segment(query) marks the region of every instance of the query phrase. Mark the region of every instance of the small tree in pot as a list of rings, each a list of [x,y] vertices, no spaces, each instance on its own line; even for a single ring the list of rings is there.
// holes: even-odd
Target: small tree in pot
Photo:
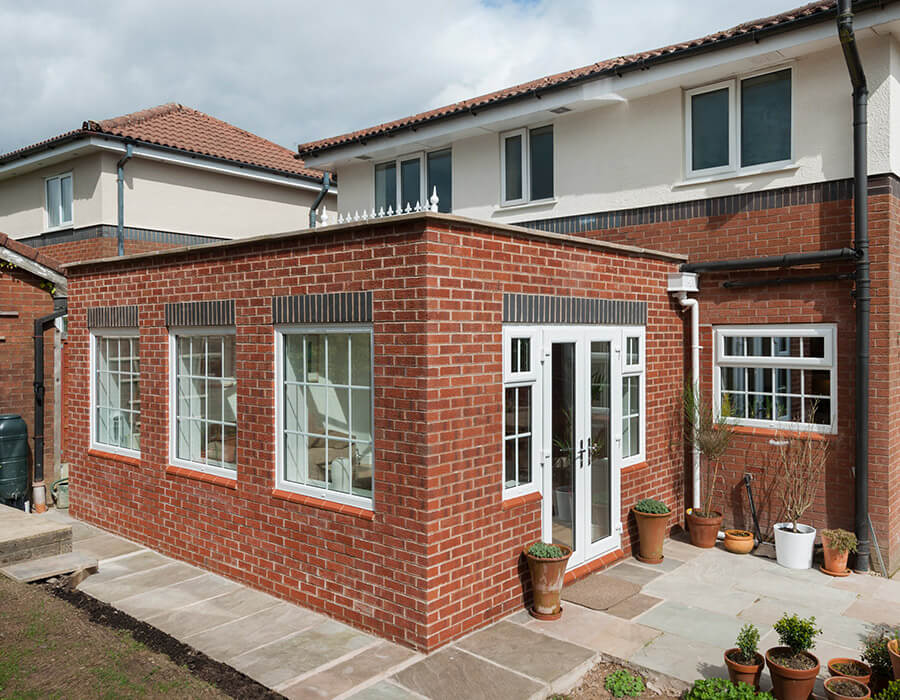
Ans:
[[[644,498],[637,502],[632,510],[637,523],[639,534],[639,553],[634,556],[641,561],[650,564],[660,564],[663,560],[663,546],[670,509],[660,501],[648,498]]]
[[[778,489],[787,522],[776,523],[774,527],[776,547],[776,557],[779,564],[788,568],[805,569],[811,568],[816,529],[798,522],[813,504],[821,480],[828,454],[828,442],[818,435],[809,436],[777,440],[776,445],[779,452],[779,466]]]
[[[849,552],[857,552],[857,538],[854,533],[841,529],[828,530],[822,530],[822,538],[824,558],[823,572],[833,576],[843,576],[849,573],[847,563]]]
[[[724,659],[729,672],[730,680],[734,683],[746,683],[758,691],[761,672],[765,663],[762,655],[758,652],[759,630],[755,625],[747,623],[741,629],[736,640],[736,647],[725,651]]]
[[[719,475],[722,457],[730,445],[734,434],[734,426],[728,421],[731,411],[727,397],[723,395],[718,412],[709,400],[703,397],[698,389],[688,383],[683,391],[683,402],[685,421],[687,427],[689,440],[699,451],[705,463],[703,474],[702,503],[700,509],[691,509],[687,515],[687,519],[691,543],[696,546],[704,548],[714,548],[724,514],[713,509],[713,498]]]
[[[537,542],[523,550],[531,577],[534,603],[529,611],[534,617],[544,620],[558,620],[562,613],[560,598],[567,563],[573,551],[567,546]]]
[[[786,614],[775,623],[774,628],[779,637],[782,646],[771,648],[766,653],[766,660],[772,679],[774,695],[780,700],[807,700],[815,685],[816,677],[820,668],[819,660],[808,651],[815,645],[814,638],[822,633],[815,623],[815,616],[805,619]]]

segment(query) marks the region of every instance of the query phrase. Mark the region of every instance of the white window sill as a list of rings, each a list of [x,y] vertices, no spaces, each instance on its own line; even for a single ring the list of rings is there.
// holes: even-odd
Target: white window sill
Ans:
[[[800,166],[795,163],[786,163],[782,162],[764,166],[748,168],[736,171],[723,172],[712,175],[700,175],[687,177],[682,181],[671,185],[674,190],[710,183],[742,179],[767,174],[789,173],[798,170]]]
[[[826,425],[752,419],[731,418],[727,418],[726,421],[737,428],[750,429],[758,429],[784,432],[786,437],[790,437],[805,433],[829,435],[837,434],[836,426]]]
[[[533,483],[521,485],[516,487],[503,487],[503,500],[505,501],[530,495],[535,493],[539,493],[540,489],[537,483],[531,482]]]
[[[351,506],[365,510],[374,511],[374,506],[373,499],[355,495],[342,493],[295,483],[278,479],[276,483],[276,489],[282,491],[292,493],[338,504]]]
[[[53,227],[48,227],[44,229],[43,233],[50,233],[60,231],[68,230],[74,228],[73,222],[69,222]]]
[[[107,454],[137,460],[141,460],[141,453],[142,452],[112,445],[109,445],[92,441],[89,447],[89,451]]]
[[[537,208],[542,206],[555,205],[558,201],[556,197],[544,199],[521,203],[505,205],[496,205],[494,209],[494,213],[499,213],[513,211],[525,210],[533,208]]]
[[[237,474],[236,469],[230,469],[197,463],[179,459],[171,459],[169,463],[173,466],[183,469],[189,470],[208,475],[222,477],[236,481]]]

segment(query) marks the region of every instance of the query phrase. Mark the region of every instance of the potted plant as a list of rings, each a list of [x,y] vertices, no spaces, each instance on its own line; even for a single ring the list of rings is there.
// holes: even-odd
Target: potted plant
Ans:
[[[635,555],[638,560],[650,564],[660,564],[663,560],[663,548],[670,508],[660,501],[648,498],[644,498],[638,501],[632,509],[638,527],[639,539],[639,553]]]
[[[764,659],[758,651],[759,632],[756,626],[748,623],[741,628],[736,640],[736,647],[725,651],[724,658],[731,681],[736,684],[742,682],[758,690],[760,677],[764,664]]]
[[[738,554],[748,554],[753,550],[754,542],[754,536],[752,532],[738,529],[726,529],[723,544],[727,551]]]
[[[871,679],[869,684],[872,691],[876,693],[886,687],[892,678],[892,667],[891,658],[888,648],[888,641],[897,634],[888,627],[881,627],[864,640],[861,657],[871,668]]]
[[[872,670],[868,664],[856,659],[838,657],[828,661],[827,667],[832,676],[840,676],[854,679],[868,686],[871,680]]]
[[[807,700],[813,690],[820,665],[818,659],[808,651],[815,645],[814,638],[822,632],[815,624],[815,616],[805,619],[786,614],[775,623],[774,628],[779,637],[781,645],[770,649],[766,652],[766,660],[773,682],[773,693],[778,700]]]
[[[794,569],[811,569],[816,529],[798,522],[814,502],[827,458],[828,444],[821,436],[815,435],[775,441],[779,451],[779,492],[785,516],[789,522],[775,523],[774,528],[777,560],[780,565]]]
[[[731,443],[734,433],[734,426],[728,421],[731,411],[727,398],[722,398],[722,404],[717,412],[710,401],[704,398],[696,388],[690,384],[685,387],[683,394],[683,406],[690,442],[697,448],[705,463],[701,507],[689,509],[686,516],[691,542],[694,546],[705,548],[714,548],[723,518],[722,513],[713,509],[713,497],[721,465],[721,459]]]
[[[822,571],[833,576],[844,576],[848,574],[847,562],[849,553],[857,551],[857,539],[854,533],[841,529],[824,529],[822,533],[824,560]]]
[[[535,617],[542,620],[558,620],[562,613],[560,598],[567,562],[573,551],[567,546],[536,542],[522,551],[527,561],[531,578],[534,602],[529,612]]]
[[[722,678],[710,678],[695,681],[688,693],[684,696],[685,700],[774,700],[772,695],[767,692],[758,691],[743,683],[735,683]]]
[[[900,680],[900,635],[895,633],[892,638],[887,641],[887,649],[890,657],[894,679]]]
[[[844,700],[848,698],[871,698],[870,689],[864,684],[854,679],[847,677],[838,676],[826,679],[824,685],[826,696],[828,700]]]

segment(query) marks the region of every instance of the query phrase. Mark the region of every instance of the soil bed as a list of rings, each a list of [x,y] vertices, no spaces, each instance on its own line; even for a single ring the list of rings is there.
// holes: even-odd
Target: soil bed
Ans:
[[[866,690],[860,686],[860,684],[850,681],[838,680],[829,683],[828,688],[839,695],[846,697],[865,697],[866,693]]]
[[[735,663],[748,666],[751,666],[759,664],[764,664],[764,660],[758,652],[749,663],[744,660],[740,650],[736,650],[728,653],[728,659]]]
[[[809,670],[815,668],[816,664],[815,660],[808,654],[803,652],[796,654],[786,651],[774,651],[769,653],[769,658],[776,664],[785,668],[796,670]]]
[[[631,669],[618,664],[602,662],[598,664],[583,677],[578,687],[566,694],[550,696],[555,700],[608,700],[615,697],[605,688],[604,682],[607,676],[621,668],[643,679],[646,687],[646,678],[642,677]],[[639,696],[632,696],[639,700],[674,700],[681,698],[681,694],[661,694],[646,688]]]

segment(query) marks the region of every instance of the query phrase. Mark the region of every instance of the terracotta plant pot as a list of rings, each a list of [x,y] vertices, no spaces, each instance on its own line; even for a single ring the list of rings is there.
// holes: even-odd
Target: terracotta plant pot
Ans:
[[[667,524],[670,513],[658,514],[640,512],[632,508],[632,512],[637,523],[639,534],[639,554],[635,555],[637,559],[648,564],[660,564],[664,559],[662,551],[667,528]]]
[[[717,536],[723,520],[722,514],[715,511],[712,511],[716,514],[711,517],[702,517],[691,511],[686,516],[692,545],[701,548],[712,548],[716,545]]]
[[[754,537],[752,533],[747,531],[735,529],[725,530],[724,546],[727,551],[737,554],[749,554],[753,549],[754,541]]]
[[[529,554],[530,545],[522,551],[527,561],[531,577],[534,603],[529,611],[534,617],[544,620],[558,620],[562,613],[560,598],[567,563],[572,553],[571,549],[563,545],[556,545],[565,552],[563,557],[548,559],[537,558]]]
[[[744,665],[733,660],[728,656],[739,649],[733,648],[726,651],[724,655],[724,659],[729,673],[729,677],[732,683],[736,684],[740,682],[746,683],[758,691],[759,687],[760,676],[765,663],[762,654],[756,653],[756,663],[752,665]]]
[[[779,700],[807,700],[814,689],[816,678],[820,668],[819,660],[807,651],[806,653],[815,663],[814,668],[802,670],[787,668],[772,661],[771,653],[777,651],[789,651],[788,647],[776,647],[766,651],[766,661],[771,675],[773,687],[772,694]]]
[[[826,679],[824,685],[826,696],[828,700],[836,700],[859,699],[871,698],[871,693],[868,687],[864,684],[851,678],[838,676]],[[847,695],[842,693],[833,686],[843,683],[848,684],[852,684],[865,692],[861,695]]]
[[[900,644],[897,639],[893,639],[888,642],[887,646],[890,656],[892,664],[894,679],[900,680],[900,648]]]
[[[823,546],[824,562],[824,569],[826,573],[843,574],[847,569],[847,564],[849,552],[845,551],[842,552],[831,548],[827,546]]]
[[[850,678],[858,681],[868,686],[870,683],[872,675],[870,666],[861,661],[856,659],[842,658],[835,658],[828,661],[827,667],[832,676]],[[853,675],[839,671],[835,666],[837,664],[853,663],[865,668],[867,673],[860,675]]]

